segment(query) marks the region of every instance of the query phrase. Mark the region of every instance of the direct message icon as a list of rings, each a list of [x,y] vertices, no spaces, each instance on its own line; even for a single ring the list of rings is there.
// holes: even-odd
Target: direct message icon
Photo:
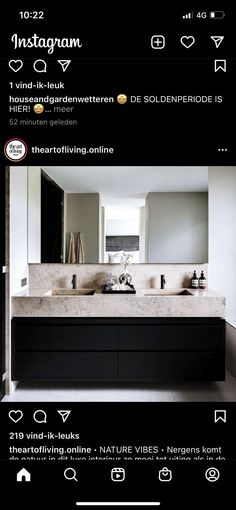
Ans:
[[[64,72],[65,72],[70,64],[71,62],[71,60],[57,60],[57,62],[61,65],[63,73]]]
[[[71,410],[57,410],[58,414],[61,416],[63,424],[64,423],[65,423],[71,413]]]
[[[216,49],[217,47],[218,49],[221,44],[224,38],[224,36],[211,36],[211,39],[214,41]]]

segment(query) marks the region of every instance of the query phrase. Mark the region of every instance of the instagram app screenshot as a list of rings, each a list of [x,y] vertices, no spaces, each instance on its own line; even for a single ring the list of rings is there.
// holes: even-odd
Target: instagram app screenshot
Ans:
[[[138,6],[74,5],[70,3],[56,7],[5,7],[0,36],[2,80],[0,140],[0,461],[2,480],[2,498],[7,509],[49,509],[157,507],[164,510],[212,508],[226,510],[233,508],[236,467],[235,429],[236,423],[236,162],[234,123],[236,111],[235,86],[235,9],[218,4],[204,7]]]

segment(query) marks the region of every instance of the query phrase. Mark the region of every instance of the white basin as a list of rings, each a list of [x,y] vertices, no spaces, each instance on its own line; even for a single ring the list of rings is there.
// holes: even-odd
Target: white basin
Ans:
[[[194,295],[191,291],[187,289],[176,290],[163,290],[165,289],[161,290],[148,291],[144,293],[144,296],[151,296],[149,297],[156,296],[192,296]]]
[[[76,289],[56,288],[57,289],[52,289],[45,295],[58,296],[80,296],[93,295],[96,291],[95,289],[83,288]]]

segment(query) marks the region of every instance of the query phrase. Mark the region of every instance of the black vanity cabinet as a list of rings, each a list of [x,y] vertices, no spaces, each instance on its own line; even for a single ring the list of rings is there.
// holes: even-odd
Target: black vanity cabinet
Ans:
[[[118,332],[116,326],[103,321],[68,318],[17,318],[12,321],[13,356],[12,363],[13,378],[17,380],[30,379],[47,379],[70,380],[94,378],[100,379],[114,378],[118,377],[118,364],[117,360],[118,340]]]
[[[218,318],[57,318],[20,318],[12,319],[12,380],[59,381],[117,382],[192,381],[208,381],[225,380],[225,320]]]

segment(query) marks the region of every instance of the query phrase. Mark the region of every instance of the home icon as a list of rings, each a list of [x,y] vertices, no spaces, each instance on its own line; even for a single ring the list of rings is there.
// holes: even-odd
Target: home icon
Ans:
[[[31,474],[24,468],[22,468],[17,474],[17,482],[23,482],[21,481],[30,482],[31,480]]]

